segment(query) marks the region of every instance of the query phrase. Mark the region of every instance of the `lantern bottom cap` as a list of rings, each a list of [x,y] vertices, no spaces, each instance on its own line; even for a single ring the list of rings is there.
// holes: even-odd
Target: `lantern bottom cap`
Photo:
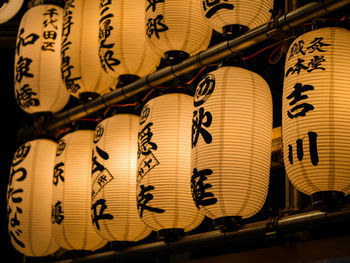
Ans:
[[[101,95],[95,92],[83,92],[79,94],[79,98],[82,103],[86,103],[95,99]]]
[[[184,229],[180,228],[171,228],[169,229],[163,229],[158,231],[159,236],[164,238],[164,240],[166,243],[173,242],[178,240],[182,237],[184,236]]]
[[[133,74],[123,74],[119,76],[118,77],[118,82],[116,86],[116,89],[126,86],[141,78],[137,75]]]
[[[177,64],[188,58],[189,58],[189,54],[187,52],[180,50],[170,50],[164,53],[164,62],[165,66],[172,66]]]
[[[343,201],[344,195],[344,193],[339,191],[321,191],[315,193],[311,195],[311,199],[312,207],[319,210],[324,211],[333,211],[339,209],[339,205],[341,205]]]
[[[233,24],[229,25],[226,25],[222,27],[222,34],[225,39],[228,40],[234,39],[234,38],[239,36],[247,32],[249,29],[248,27],[243,25],[237,24]]]
[[[221,232],[228,232],[237,230],[240,224],[241,218],[240,216],[224,216],[226,217],[221,217],[214,219],[214,224],[215,228],[217,228],[221,230]]]

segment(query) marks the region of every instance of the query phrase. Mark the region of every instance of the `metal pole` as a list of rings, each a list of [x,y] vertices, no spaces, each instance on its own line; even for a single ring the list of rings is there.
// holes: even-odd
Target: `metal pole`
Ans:
[[[147,257],[151,257],[186,252],[196,249],[221,247],[230,244],[239,244],[257,239],[262,239],[267,238],[271,232],[277,232],[277,234],[292,233],[322,227],[326,227],[335,226],[349,222],[350,218],[350,208],[345,210],[333,212],[329,212],[313,211],[284,217],[276,221],[274,225],[270,226],[269,224],[271,221],[267,220],[244,225],[236,231],[223,233],[217,230],[204,233],[186,236],[179,240],[174,242],[166,243],[162,241],[155,242],[148,244],[131,247],[121,251],[110,251],[92,255],[78,259],[72,260],[59,261],[56,263],[90,262],[118,262],[131,261],[136,262],[137,259],[143,259]]]
[[[189,72],[220,61],[228,56],[236,53],[260,43],[264,41],[284,34],[284,38],[289,38],[293,28],[316,18],[320,17],[344,7],[350,4],[350,0],[324,0],[310,3],[288,13],[276,19],[258,27],[232,40],[225,41],[193,56],[178,64],[173,66],[169,66],[153,73],[126,86],[99,97],[85,104],[73,108],[61,113],[54,115],[52,119],[47,121],[42,124],[42,129],[48,131],[56,129],[73,121],[98,111],[113,104],[117,103],[158,86]],[[25,135],[28,131],[22,131]]]

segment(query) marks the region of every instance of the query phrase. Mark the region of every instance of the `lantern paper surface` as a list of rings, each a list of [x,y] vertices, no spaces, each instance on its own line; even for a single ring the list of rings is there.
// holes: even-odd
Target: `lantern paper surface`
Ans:
[[[138,214],[136,200],[136,174],[137,152],[137,139],[139,123],[139,117],[131,114],[119,114],[106,119],[99,124],[95,131],[94,138],[92,179],[92,207],[91,211],[95,229],[100,236],[110,241],[138,241],[148,236],[151,231],[141,220]]]
[[[146,75],[155,71],[160,61],[160,56],[157,56],[147,43],[145,32],[144,17],[144,12],[147,1],[133,0],[112,0],[108,1],[100,0],[100,20],[99,24],[100,28],[99,41],[100,44],[99,49],[100,62],[104,70],[115,77],[126,74],[135,75],[141,77],[145,77]]]
[[[25,0],[9,0],[5,1],[4,0],[0,1],[0,24],[5,23],[15,16],[20,9],[24,1]]]
[[[309,195],[322,191],[339,191],[348,194],[350,187],[350,154],[349,147],[350,113],[349,109],[350,101],[350,91],[349,87],[350,79],[350,31],[342,28],[328,27],[305,33],[296,39],[291,45],[287,54],[285,68],[283,99],[282,126],[284,161],[286,172],[293,185],[300,191]]]
[[[179,51],[183,51],[191,55],[193,55],[207,48],[211,38],[212,31],[206,19],[202,14],[200,0],[176,0],[172,1],[147,1],[145,22],[146,26],[146,34],[151,46],[159,55],[163,56],[165,52],[174,50]]]
[[[270,12],[273,8],[273,0],[260,0],[256,1],[242,0],[220,0],[216,1],[204,0],[200,3],[203,15],[209,22],[212,28],[218,32],[223,33],[222,27],[230,25],[240,25],[248,27],[250,29],[254,28],[267,22],[272,17]]]
[[[204,217],[202,213],[196,208],[192,200],[190,185],[190,179],[191,131],[192,97],[184,94],[168,94],[150,100],[143,108],[141,114],[138,138],[138,145],[137,200],[138,212],[144,223],[156,231],[166,229],[178,228],[188,232],[200,224]]]
[[[51,211],[52,179],[52,173],[54,165],[57,144],[51,140],[43,139],[37,139],[26,143],[19,147],[15,153],[12,163],[11,170],[7,192],[7,205],[8,219],[9,223],[8,228],[12,244],[18,251],[26,256],[35,257],[40,257],[49,255],[53,253],[59,248],[52,236]]]
[[[95,250],[103,247],[106,243],[94,230],[91,217],[91,167],[93,140],[93,131],[87,130],[78,130],[64,136],[60,141],[57,149],[53,177],[53,194],[52,213],[53,235],[57,243],[62,247],[69,250]]]
[[[23,15],[18,32],[15,53],[14,82],[14,86],[16,101],[21,108],[28,113],[49,112],[55,113],[63,108],[67,103],[69,99],[69,94],[64,87],[60,73],[60,55],[63,9],[55,5],[43,4],[31,8]]]
[[[77,96],[81,93],[86,92],[92,92],[102,95],[113,89],[114,91],[117,80],[105,73],[100,64],[98,53],[99,47],[98,37],[99,33],[99,1],[95,0],[67,0],[65,6],[63,20],[63,27],[61,55],[62,62],[61,67],[62,76],[64,80],[67,89],[72,95]]]
[[[194,108],[192,130],[192,172],[191,183],[192,195],[197,207],[205,211],[207,216],[213,219],[230,216],[247,218],[258,212],[264,204],[268,189],[270,165],[272,129],[272,100],[270,90],[265,80],[255,73],[238,67],[222,67],[206,75],[199,83],[196,89],[193,102]]]

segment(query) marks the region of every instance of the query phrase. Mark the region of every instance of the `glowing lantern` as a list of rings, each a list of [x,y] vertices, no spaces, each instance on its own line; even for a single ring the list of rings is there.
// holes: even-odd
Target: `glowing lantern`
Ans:
[[[60,51],[62,27],[62,8],[55,5],[44,4],[36,6],[29,9],[22,18],[19,28],[17,39],[15,54],[15,68],[14,72],[15,76],[15,85],[14,85],[16,100],[20,107],[28,113],[56,112],[62,109],[67,103],[69,99],[69,93],[65,90],[60,74]]]
[[[166,94],[151,100],[142,108],[138,138],[138,159],[137,163],[138,167],[137,176],[137,205],[139,214],[144,223],[156,231],[163,230],[177,229],[184,231],[189,231],[199,225],[203,219],[203,214],[195,207],[191,196],[190,181],[191,175],[190,171],[191,137],[192,97],[184,94]]]
[[[52,180],[52,174],[54,163],[57,144],[51,140],[43,139],[38,139],[28,142],[19,147],[16,152],[13,159],[12,164],[7,193],[8,200],[7,205],[8,219],[9,223],[8,227],[12,245],[21,253],[26,256],[35,257],[39,257],[46,256],[55,252],[58,248],[58,246],[52,237],[51,210]]]
[[[241,28],[250,29],[254,28],[267,22],[271,17],[271,12],[269,11],[273,9],[273,0],[260,0],[256,1],[242,0],[219,0],[215,1],[203,0],[201,4],[203,15],[209,22],[213,29],[220,33],[225,33],[229,31]]]
[[[104,70],[116,78],[122,76],[131,78],[144,77],[155,70],[161,60],[148,45],[145,34],[144,17],[144,13],[146,1],[133,0],[123,1],[112,0],[108,1],[100,0],[100,15],[99,54],[101,64]]]
[[[99,6],[99,1],[95,0],[83,0],[77,1],[67,0],[65,4],[63,20],[63,29],[61,55],[62,62],[61,67],[62,74],[66,87],[71,94],[77,97],[85,96],[91,94],[102,95],[110,91],[115,89],[116,84],[116,80],[105,73],[100,64],[98,55],[99,45],[98,39],[99,31],[99,14],[98,10]]]
[[[4,0],[0,1],[0,24],[5,23],[15,16],[20,9],[24,1],[25,0]]]
[[[104,246],[106,243],[94,230],[90,212],[91,206],[91,165],[93,141],[93,131],[87,130],[78,130],[64,136],[59,142],[57,150],[53,176],[53,194],[52,213],[53,235],[56,241],[61,247],[71,250],[95,250]]]
[[[137,152],[137,138],[139,117],[131,114],[119,114],[103,120],[96,128],[94,138],[92,180],[92,215],[95,229],[99,235],[105,239],[112,241],[137,241],[142,239],[149,235],[151,231],[140,219],[137,211],[136,200],[136,174]],[[103,207],[103,217],[100,216]]]
[[[184,0],[180,1],[147,1],[146,12],[146,34],[151,46],[160,56],[169,55],[169,52],[184,52],[189,55],[193,55],[207,48],[211,38],[212,31],[208,23],[201,13],[200,0]]]
[[[259,211],[264,204],[268,189],[270,165],[272,129],[272,99],[269,87],[265,80],[255,73],[238,67],[222,67],[206,75],[199,83],[196,89],[193,102],[194,106],[192,132],[192,176],[191,181],[192,195],[196,205],[218,224],[222,224],[222,219],[239,217],[244,218],[250,217]]]
[[[335,192],[341,195],[349,193],[350,185],[350,154],[348,147],[350,124],[349,100],[350,96],[349,84],[350,80],[350,31],[342,28],[328,27],[305,33],[297,38],[291,45],[287,54],[285,68],[283,98],[282,133],[285,169],[290,180],[298,190],[317,199],[317,195],[330,191]]]

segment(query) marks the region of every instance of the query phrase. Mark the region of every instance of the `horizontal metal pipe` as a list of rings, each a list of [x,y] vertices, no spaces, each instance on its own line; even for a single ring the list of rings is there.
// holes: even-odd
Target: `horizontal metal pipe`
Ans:
[[[298,26],[304,23],[349,5],[350,0],[325,0],[312,2],[302,7],[292,11],[280,17],[274,21],[269,22],[254,29],[232,40],[222,42],[199,53],[174,66],[169,66],[153,73],[126,86],[113,91],[85,104],[54,115],[52,119],[45,122],[42,125],[43,130],[49,131],[60,127],[82,117],[98,111],[110,105],[121,102],[127,98],[137,95],[144,91],[165,83],[181,75],[203,67],[205,65],[210,65],[218,62],[230,55],[263,42],[268,39],[284,34],[284,38],[290,38],[286,33],[290,33],[294,27]]]
[[[258,222],[247,224],[235,231],[223,233],[218,230],[186,236],[176,241],[168,243],[160,241],[128,248],[121,251],[110,251],[92,255],[78,259],[69,261],[70,262],[84,262],[88,263],[97,262],[120,262],[134,260],[141,258],[187,252],[193,250],[201,248],[210,248],[223,246],[229,244],[238,244],[251,241],[261,238],[266,238],[268,234],[275,231],[279,234],[290,233],[321,227],[335,226],[340,224],[349,222],[350,218],[350,206],[346,209],[341,211],[329,212],[314,211],[287,216],[281,218],[271,225],[271,220],[266,220]],[[62,263],[67,261],[58,261]]]

